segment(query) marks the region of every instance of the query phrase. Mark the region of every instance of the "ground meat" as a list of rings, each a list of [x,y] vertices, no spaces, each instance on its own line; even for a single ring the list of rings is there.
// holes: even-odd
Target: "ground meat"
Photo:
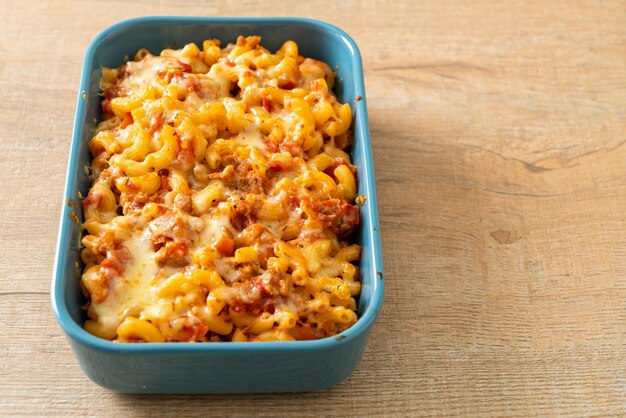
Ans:
[[[140,210],[145,206],[145,204],[151,201],[151,197],[145,193],[141,192],[134,194],[123,194],[120,198],[120,205],[123,210],[123,214],[126,215],[135,211]]]
[[[149,223],[149,230],[151,233],[151,240],[155,245],[162,244],[170,240],[177,241],[188,244],[193,240],[195,233],[188,221],[179,214],[171,212],[167,212]]]
[[[183,212],[187,212],[187,213],[191,212],[192,208],[192,201],[190,196],[185,194],[177,194],[174,199],[174,207]]]
[[[234,205],[234,211],[232,215],[230,220],[233,227],[238,230],[243,230],[248,226],[252,224],[256,223],[256,211],[253,205],[242,199]]]
[[[158,250],[155,256],[155,261],[160,265],[168,265],[174,267],[181,267],[186,265],[189,263],[188,256],[188,246],[184,242],[178,241],[166,241],[164,245]]]
[[[230,303],[230,309],[236,312],[246,312],[252,315],[257,316],[264,312],[268,312],[272,314],[275,312],[275,298],[264,288],[262,283],[259,278],[255,278],[242,282],[236,283],[233,287],[236,291],[236,295]]]
[[[100,268],[107,270],[108,277],[114,277],[120,275],[124,272],[125,266],[127,262],[131,257],[128,251],[125,247],[115,246],[118,248],[111,250],[112,249],[107,250],[106,254],[106,258],[100,263]]]
[[[221,172],[211,173],[208,176],[208,178],[213,179],[222,180],[226,180],[234,178],[235,174],[235,170],[234,165],[230,164],[226,166],[225,167]]]
[[[325,201],[315,203],[314,208],[317,213],[317,217],[322,223],[325,228],[329,228],[339,237],[344,237],[353,231],[359,223],[359,211],[357,207],[350,204],[344,200],[338,199],[330,199]]]

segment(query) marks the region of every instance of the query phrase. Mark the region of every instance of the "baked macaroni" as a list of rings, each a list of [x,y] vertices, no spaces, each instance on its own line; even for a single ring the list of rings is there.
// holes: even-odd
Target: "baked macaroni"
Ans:
[[[142,48],[132,60],[115,69],[104,68],[101,82],[103,118],[90,142],[92,187],[83,202],[86,234],[81,255],[86,266],[80,284],[88,299],[85,329],[96,336],[119,342],[214,341],[282,341],[315,339],[335,335],[357,322],[355,298],[362,290],[355,261],[360,257],[361,247],[347,241],[359,222],[359,209],[353,204],[356,196],[355,168],[345,150],[350,145],[351,105],[340,103],[332,93],[335,75],[326,63],[300,56],[297,44],[288,40],[274,55],[259,45],[260,36],[248,36],[222,48],[218,39],[205,40],[201,48],[192,43],[179,50],[165,49],[157,57]]]

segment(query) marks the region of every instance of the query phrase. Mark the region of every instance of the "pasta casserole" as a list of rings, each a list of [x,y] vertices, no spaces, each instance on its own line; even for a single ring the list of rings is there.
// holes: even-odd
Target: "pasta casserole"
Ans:
[[[275,54],[262,47],[258,36],[241,37],[222,49],[219,39],[205,40],[201,49],[193,43],[176,50],[166,48],[157,57],[141,49],[132,60],[115,69],[104,68],[101,85],[103,118],[89,144],[93,159],[90,169],[91,188],[83,203],[86,230],[81,255],[85,265],[80,284],[88,300],[85,330],[99,337],[120,342],[220,342],[309,340],[332,336],[348,328],[357,321],[355,298],[361,291],[356,264],[362,247],[349,241],[360,219],[356,204],[356,169],[345,151],[351,142],[351,105],[340,103],[332,92],[336,74],[326,63],[299,55],[297,44],[288,40]]]

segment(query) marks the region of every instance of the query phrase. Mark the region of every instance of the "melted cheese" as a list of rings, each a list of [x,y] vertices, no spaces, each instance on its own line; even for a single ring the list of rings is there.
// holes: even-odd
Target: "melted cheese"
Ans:
[[[223,259],[216,259],[215,262],[215,269],[220,276],[228,283],[231,284],[237,281],[238,273],[228,261]]]
[[[256,126],[251,125],[246,131],[238,135],[234,138],[237,144],[256,148],[262,151],[266,151],[266,145],[262,135]]]
[[[147,56],[144,60],[138,61],[128,61],[126,71],[129,74],[120,82],[120,86],[123,92],[135,92],[143,86],[156,86],[163,83],[162,77],[158,74],[163,73],[169,69],[174,68],[179,66],[177,60],[172,58],[159,56]]]
[[[109,277],[110,269],[90,266],[102,275],[84,277],[91,289],[90,313],[97,325],[89,328],[117,341],[150,341],[147,334],[159,336],[154,341],[212,341],[219,335],[225,339],[234,338],[231,329],[239,331],[238,338],[254,329],[234,312],[259,315],[259,306],[264,306],[263,316],[276,315],[275,322],[285,324],[280,315],[301,315],[312,298],[318,298],[324,290],[312,271],[302,271],[302,257],[317,257],[323,273],[340,281],[343,264],[322,252],[301,253],[302,243],[324,239],[327,226],[309,210],[304,218],[298,202],[319,203],[319,197],[294,179],[317,168],[306,165],[308,160],[324,150],[318,147],[303,151],[301,141],[305,126],[334,147],[334,142],[312,117],[319,102],[336,108],[336,99],[321,80],[313,91],[309,86],[313,81],[333,78],[329,66],[318,61],[285,55],[298,49],[288,44],[275,55],[257,46],[259,39],[251,36],[221,50],[219,55],[205,45],[203,51],[191,44],[180,50],[165,50],[160,57],[149,55],[119,68],[119,74],[112,69],[104,95],[110,101],[114,117],[106,110],[108,120],[100,124],[97,132],[108,131],[109,150],[93,157],[100,163],[92,165],[99,191],[107,195],[106,213],[93,196],[86,212],[92,227],[85,239],[86,260],[102,259],[104,249],[118,248],[119,242],[130,253],[119,276]],[[321,311],[309,323],[328,323],[329,327],[318,331],[317,337],[335,334],[351,324],[338,329],[334,320]],[[327,299],[325,308],[354,310],[354,300]],[[290,329],[272,330],[284,339],[299,338],[295,319]],[[144,326],[133,333],[119,331],[118,325],[131,316],[134,326]],[[206,184],[219,184],[219,191],[198,205],[198,193],[215,191]],[[343,197],[340,190],[329,187],[329,196],[336,202]],[[117,182],[122,177],[136,177],[121,188]],[[103,215],[115,215],[121,208],[123,213],[108,223]],[[252,246],[233,256],[234,246]],[[214,311],[198,320],[198,309]],[[348,245],[333,238],[336,251]],[[270,257],[282,258],[269,271]],[[137,143],[142,152],[126,151]],[[211,163],[221,157],[224,166]],[[340,114],[334,113],[329,117],[339,120]],[[106,256],[115,262],[115,253]],[[103,146],[92,148],[94,154]]]
[[[129,251],[131,259],[127,262],[123,274],[112,280],[107,298],[101,303],[92,302],[91,307],[94,313],[98,315],[99,320],[104,327],[115,329],[126,316],[138,316],[143,308],[153,304],[158,300],[152,282],[159,269],[154,260],[154,254],[152,243],[144,238],[132,237],[121,244]]]
[[[196,244],[198,247],[209,246],[214,246],[217,241],[224,235],[233,235],[234,230],[230,222],[230,218],[228,214],[223,212],[219,212],[216,214],[208,214],[201,216],[205,223],[205,225]]]

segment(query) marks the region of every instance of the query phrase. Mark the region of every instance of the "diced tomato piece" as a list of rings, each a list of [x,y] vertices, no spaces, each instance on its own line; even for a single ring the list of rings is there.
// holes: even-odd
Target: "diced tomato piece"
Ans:
[[[133,118],[131,114],[132,113],[127,113],[124,118],[120,125],[121,128],[123,129],[134,122]]]
[[[271,112],[271,102],[264,96],[262,96],[262,105],[267,112]]]
[[[299,336],[301,340],[311,340],[316,339],[316,337],[312,330],[311,326],[308,324],[303,324],[301,328],[299,330]]]
[[[226,256],[233,256],[235,248],[235,242],[233,239],[226,236],[222,236],[215,246],[216,250]]]
[[[196,323],[192,325],[186,325],[183,327],[183,331],[190,335],[185,341],[188,342],[192,342],[197,341],[206,334],[210,330],[207,326],[200,322],[201,323]]]
[[[162,128],[164,120],[162,114],[159,113],[151,119],[150,124],[149,130],[148,130],[150,134],[152,134],[158,131]]]
[[[95,206],[97,207],[101,201],[103,197],[100,193],[98,193],[91,191],[88,195],[83,201],[83,205],[86,206]]]
[[[171,241],[166,245],[167,257],[177,257],[181,258],[185,256],[188,251],[188,247],[186,243],[179,241]]]

